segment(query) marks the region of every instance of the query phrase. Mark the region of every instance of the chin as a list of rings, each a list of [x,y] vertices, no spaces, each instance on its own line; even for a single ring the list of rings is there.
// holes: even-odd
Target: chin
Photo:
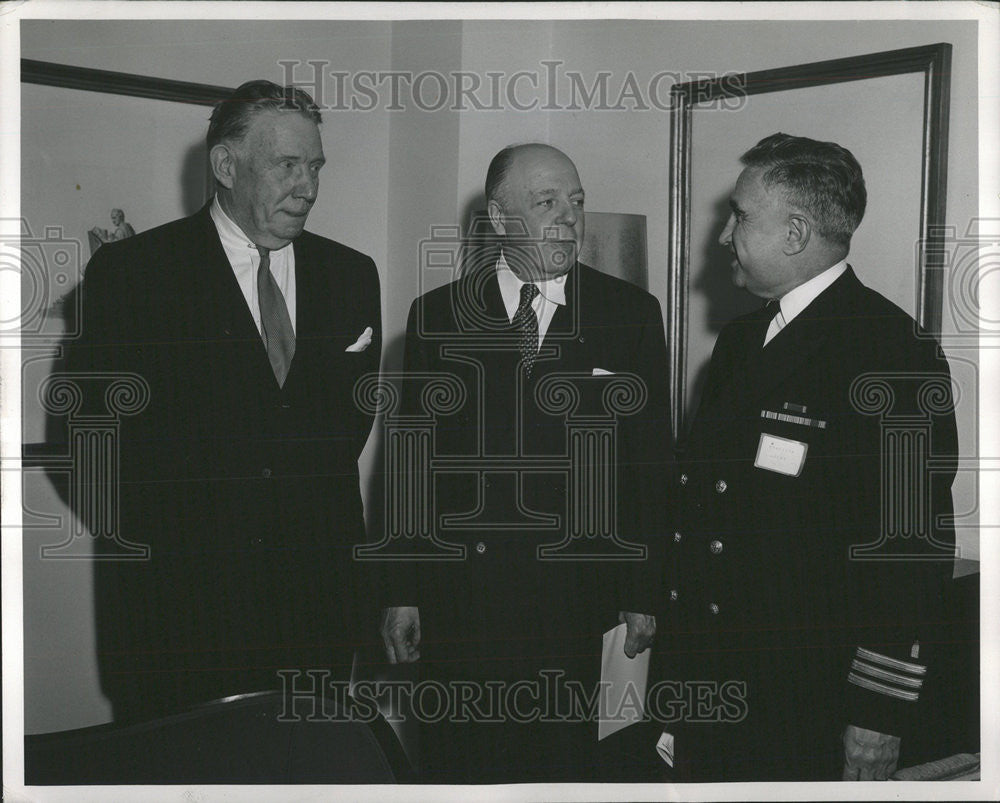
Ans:
[[[558,276],[566,273],[575,265],[579,254],[579,247],[574,243],[563,243],[551,248],[545,256],[544,263],[544,271],[549,276]]]
[[[281,239],[292,239],[300,235],[304,229],[305,225],[305,221],[304,219],[298,224],[285,226],[278,230],[274,231],[274,236],[275,236]]]

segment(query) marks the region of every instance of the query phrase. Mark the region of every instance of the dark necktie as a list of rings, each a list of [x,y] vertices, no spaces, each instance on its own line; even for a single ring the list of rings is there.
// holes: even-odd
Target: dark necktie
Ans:
[[[519,346],[523,365],[526,375],[530,375],[537,356],[539,341],[539,330],[537,316],[531,306],[534,299],[540,292],[534,283],[527,283],[521,286],[520,295],[520,303],[513,321],[519,332]]]
[[[258,247],[260,262],[257,273],[258,300],[261,319],[262,336],[272,369],[279,386],[283,386],[289,370],[295,350],[295,336],[286,304],[280,289],[270,271],[269,249]]]
[[[772,320],[780,311],[780,305],[778,299],[770,299],[766,304],[744,319],[747,328],[745,336],[751,346],[761,350],[764,346],[764,340]]]
[[[762,342],[765,347],[768,345],[767,335],[776,318],[778,320],[778,328],[772,336],[772,340],[784,326],[784,320],[781,316],[781,308],[779,299],[769,299],[765,307],[767,314],[767,320],[764,338]]]

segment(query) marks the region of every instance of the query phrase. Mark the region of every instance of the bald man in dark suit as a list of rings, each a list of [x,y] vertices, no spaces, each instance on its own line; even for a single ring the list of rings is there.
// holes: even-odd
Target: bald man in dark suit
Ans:
[[[383,633],[391,661],[421,660],[426,677],[468,686],[471,693],[522,689],[518,711],[506,697],[497,722],[463,721],[453,711],[426,730],[424,780],[459,782],[571,781],[614,777],[617,762],[597,752],[597,727],[592,711],[545,723],[543,706],[570,706],[568,692],[546,686],[553,678],[578,683],[585,696],[597,693],[603,633],[626,622],[625,653],[631,657],[648,648],[656,629],[650,612],[660,599],[659,576],[663,564],[653,557],[662,535],[661,501],[668,447],[665,337],[659,303],[646,291],[576,261],[584,230],[584,190],[572,160],[551,145],[531,144],[504,149],[492,161],[486,179],[487,208],[501,247],[476,270],[415,300],[409,314],[405,356],[407,402],[417,406],[423,377],[452,375],[464,390],[466,404],[437,421],[435,455],[468,456],[468,472],[442,478],[436,486],[435,535],[464,549],[465,559],[414,563],[408,578],[392,583]],[[562,374],[575,376],[581,397],[579,411],[606,416],[615,387],[633,387],[638,404],[618,416],[615,431],[617,453],[588,454],[584,468],[613,478],[612,497],[596,510],[567,510],[567,475],[523,466],[503,470],[490,461],[491,455],[560,460],[567,452],[566,414],[546,405],[546,386]],[[592,515],[613,521],[624,547],[596,537],[591,545],[607,551],[602,557],[565,561],[544,552],[572,529],[568,518]]]

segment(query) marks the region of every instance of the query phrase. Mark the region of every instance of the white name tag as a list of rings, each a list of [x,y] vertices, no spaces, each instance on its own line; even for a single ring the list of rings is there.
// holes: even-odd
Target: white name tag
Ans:
[[[806,443],[762,433],[754,466],[760,468],[795,477],[799,476],[804,466],[808,445]]]

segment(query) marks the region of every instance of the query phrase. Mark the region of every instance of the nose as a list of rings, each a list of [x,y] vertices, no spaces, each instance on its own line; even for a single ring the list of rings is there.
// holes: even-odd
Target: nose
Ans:
[[[560,212],[557,221],[559,224],[571,227],[575,226],[579,218],[580,210],[570,201],[561,205]]]
[[[313,203],[318,195],[319,177],[317,172],[312,169],[307,165],[303,165],[296,181],[293,193],[295,197]]]
[[[735,224],[735,215],[731,213],[718,239],[718,243],[723,246],[728,246],[731,242],[733,229]]]

